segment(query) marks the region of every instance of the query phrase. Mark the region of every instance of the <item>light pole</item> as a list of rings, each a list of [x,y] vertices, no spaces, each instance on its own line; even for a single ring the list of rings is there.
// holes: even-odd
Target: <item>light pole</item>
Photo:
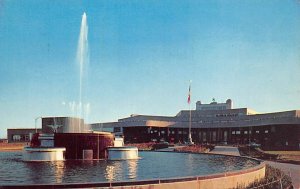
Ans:
[[[35,120],[35,133],[37,133],[37,121],[39,118],[43,118],[40,116],[38,117],[36,117]]]

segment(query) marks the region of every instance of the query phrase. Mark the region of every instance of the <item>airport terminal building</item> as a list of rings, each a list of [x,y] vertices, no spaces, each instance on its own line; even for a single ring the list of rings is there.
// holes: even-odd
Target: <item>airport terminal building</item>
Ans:
[[[125,141],[129,143],[136,142],[165,141],[173,143],[184,143],[188,138],[189,124],[191,124],[191,131],[193,142],[198,143],[247,144],[254,142],[261,145],[266,149],[278,149],[295,150],[300,149],[300,110],[296,110],[270,113],[259,113],[247,108],[242,108],[232,109],[232,102],[229,98],[225,103],[218,103],[214,101],[209,104],[202,104],[199,100],[196,104],[196,110],[182,110],[177,115],[173,116],[134,115],[118,120],[118,122],[100,123],[91,124],[92,130],[106,131],[112,131],[117,134],[124,135]],[[190,112],[191,114],[191,122],[190,119]]]
[[[233,108],[232,102],[229,98],[225,103],[218,103],[214,101],[208,104],[202,104],[199,100],[196,104],[196,110],[181,110],[176,116],[133,115],[119,120],[116,122],[85,124],[83,119],[67,117],[42,117],[42,130],[38,128],[38,132],[49,133],[50,126],[56,125],[59,132],[78,132],[82,130],[86,132],[99,131],[103,131],[112,132],[116,135],[120,135],[124,136],[124,141],[128,143],[135,143],[156,141],[154,142],[165,141],[172,143],[183,143],[188,141],[189,127],[191,123],[191,133],[193,142],[197,144],[207,143],[220,144],[247,144],[252,143],[261,144],[264,149],[273,150],[300,150],[300,110],[296,110],[270,113],[258,113],[248,108]],[[8,129],[7,137],[9,142],[28,142],[32,133],[35,133],[35,129],[25,129]],[[72,128],[72,131],[65,131],[66,128]]]

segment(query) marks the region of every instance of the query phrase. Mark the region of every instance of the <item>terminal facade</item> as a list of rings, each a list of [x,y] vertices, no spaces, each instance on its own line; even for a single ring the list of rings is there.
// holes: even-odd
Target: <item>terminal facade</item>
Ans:
[[[300,110],[296,110],[270,113],[258,113],[248,108],[241,108],[233,109],[232,100],[228,99],[225,103],[218,103],[214,101],[209,104],[202,104],[199,100],[196,104],[196,110],[191,110],[191,131],[193,142],[200,144],[203,143],[226,144],[246,144],[253,143],[260,144],[265,149],[271,149],[300,150]],[[128,143],[157,141],[166,141],[172,143],[183,143],[188,140],[189,120],[190,110],[182,110],[177,115],[173,116],[134,115],[118,120],[118,122],[100,123],[91,124],[92,130],[112,130],[117,134],[124,135],[124,140]]]

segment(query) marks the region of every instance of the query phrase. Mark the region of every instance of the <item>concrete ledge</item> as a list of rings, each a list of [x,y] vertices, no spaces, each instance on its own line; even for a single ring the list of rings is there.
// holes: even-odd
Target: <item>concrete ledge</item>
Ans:
[[[51,152],[64,151],[67,149],[63,147],[24,147],[24,151],[29,153],[34,152]]]

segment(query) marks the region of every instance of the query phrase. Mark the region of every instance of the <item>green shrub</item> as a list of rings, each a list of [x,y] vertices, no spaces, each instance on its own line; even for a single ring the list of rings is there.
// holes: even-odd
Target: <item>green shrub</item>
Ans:
[[[276,168],[266,165],[266,174],[264,179],[258,180],[246,187],[242,186],[239,186],[235,189],[252,189],[256,188],[261,189],[289,189],[293,188],[292,185],[291,177],[287,175],[282,171]]]
[[[130,143],[125,145],[128,146],[134,146],[138,148],[140,150],[151,150],[155,149],[152,147],[156,144],[152,142],[148,142],[150,143]]]
[[[214,148],[212,145],[190,145],[192,146],[187,146],[179,148],[176,148],[175,151],[178,152],[186,152],[199,153],[203,153],[209,151]]]

